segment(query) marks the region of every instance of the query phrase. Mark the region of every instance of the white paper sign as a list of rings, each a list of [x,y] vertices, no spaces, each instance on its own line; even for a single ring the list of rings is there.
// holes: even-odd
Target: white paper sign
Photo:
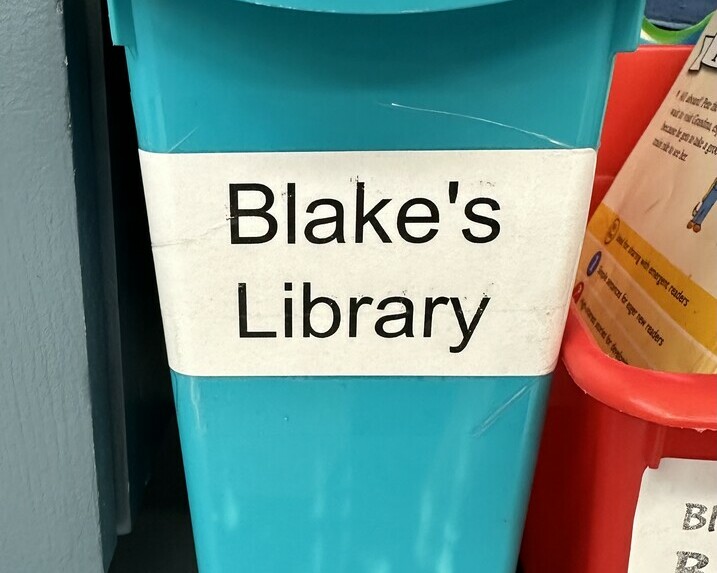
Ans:
[[[181,373],[193,375],[534,375],[550,373],[556,361],[589,198],[595,159],[594,150],[535,150],[527,151],[475,151],[162,154],[140,152],[170,366]]]
[[[717,461],[674,459],[663,459],[658,469],[647,469],[644,474],[635,516],[628,573],[717,573],[717,535],[715,531],[717,516]]]

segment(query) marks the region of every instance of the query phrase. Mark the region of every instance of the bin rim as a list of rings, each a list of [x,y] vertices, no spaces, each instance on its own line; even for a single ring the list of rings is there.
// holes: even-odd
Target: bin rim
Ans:
[[[241,2],[268,7],[300,11],[355,15],[390,15],[439,12],[471,8],[509,2],[513,0],[236,0]]]
[[[574,382],[586,393],[607,406],[625,414],[663,426],[699,430],[717,430],[717,375],[709,374],[675,373],[650,370],[627,365],[605,354],[580,321],[575,306],[571,303],[564,336],[561,355],[564,364]]]
[[[689,44],[694,42],[708,24],[711,19],[717,12],[717,10],[709,13],[700,21],[685,28],[677,30],[672,30],[660,27],[652,22],[646,17],[643,18],[641,29],[641,38],[646,41],[652,43],[647,45],[669,46]]]

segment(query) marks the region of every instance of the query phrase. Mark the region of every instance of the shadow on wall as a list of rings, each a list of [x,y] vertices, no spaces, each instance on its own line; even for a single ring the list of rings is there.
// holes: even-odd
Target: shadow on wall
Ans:
[[[128,533],[137,515],[152,464],[152,459],[169,420],[174,416],[171,387],[162,327],[138,155],[137,139],[132,112],[124,49],[112,46],[105,6],[102,2],[106,95],[115,244],[122,389],[115,396],[113,405],[116,424],[115,440],[117,448],[115,467],[118,501],[118,534]]]
[[[145,493],[142,510],[136,520],[131,534],[118,538],[117,548],[109,573],[198,573],[194,548],[193,538],[176,423],[172,422],[160,444],[160,449],[155,461],[151,479]]]

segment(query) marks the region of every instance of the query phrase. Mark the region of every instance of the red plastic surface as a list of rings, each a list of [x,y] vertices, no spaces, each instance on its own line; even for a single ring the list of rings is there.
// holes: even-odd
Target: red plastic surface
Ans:
[[[700,430],[717,430],[717,376],[704,374],[686,374],[658,372],[630,366],[605,355],[579,320],[575,309],[571,308],[563,340],[562,355],[563,362],[572,379],[587,394],[620,412],[664,426]]]
[[[619,54],[616,58],[615,67],[601,138],[601,145],[597,160],[595,185],[591,202],[591,214],[601,201],[622,166],[667,94],[690,52],[690,46],[641,46],[636,52]]]
[[[603,354],[571,310],[563,343],[562,360],[556,371],[538,461],[521,554],[521,564],[525,573],[623,573],[627,571],[634,514],[644,469],[658,466],[663,457],[717,460],[717,376],[658,373],[627,366]],[[607,110],[591,209],[599,204],[613,179],[664,98],[691,50],[687,46],[640,48],[636,53],[619,55]]]

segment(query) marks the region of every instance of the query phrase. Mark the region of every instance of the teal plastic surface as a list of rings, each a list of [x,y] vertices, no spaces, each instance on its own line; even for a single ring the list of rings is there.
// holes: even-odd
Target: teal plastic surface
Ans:
[[[464,573],[480,571],[514,573],[550,377],[454,378],[427,377],[198,378],[172,374],[199,566],[201,573],[274,572],[379,573]]]
[[[233,0],[109,0],[113,39],[126,48],[140,148],[156,152],[596,148],[615,52],[636,47],[643,5],[641,0],[514,0],[502,3],[472,1],[286,0],[286,9]],[[475,377],[421,377],[203,378],[172,374],[198,555],[201,573],[424,573],[513,573],[550,377],[486,377],[477,363]],[[320,12],[333,9],[344,12],[361,11],[361,15]],[[425,13],[373,14],[419,10]]]
[[[643,0],[520,0],[450,11],[394,15],[346,15],[271,8],[234,0],[111,0],[110,5],[114,42],[126,45],[140,148],[158,152],[414,149],[460,149],[596,147],[615,51],[635,48],[639,33]],[[447,6],[447,0],[438,0],[434,6]]]
[[[256,4],[287,9],[352,14],[399,14],[451,10],[486,5],[513,0],[238,0]]]

